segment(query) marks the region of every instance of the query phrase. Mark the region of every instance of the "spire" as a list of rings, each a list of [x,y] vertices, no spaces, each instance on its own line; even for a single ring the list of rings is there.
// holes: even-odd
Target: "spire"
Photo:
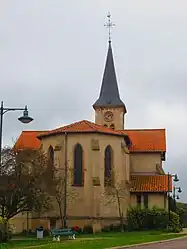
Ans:
[[[125,105],[120,98],[117,81],[116,76],[114,63],[112,50],[111,41],[110,39],[109,41],[108,52],[106,62],[101,88],[100,95],[98,99],[94,104],[93,107],[124,107],[126,113],[126,109]]]

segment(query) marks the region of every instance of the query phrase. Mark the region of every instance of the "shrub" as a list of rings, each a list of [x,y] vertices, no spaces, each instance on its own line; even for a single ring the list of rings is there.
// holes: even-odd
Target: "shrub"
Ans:
[[[0,217],[0,242],[6,242],[12,238],[12,232],[8,224],[8,222],[6,218]]]
[[[146,209],[130,208],[127,212],[127,224],[128,230],[133,231],[131,230],[136,230],[157,229],[161,229],[169,231],[175,231],[173,232],[181,231],[181,228],[179,216],[175,213],[171,212],[171,218],[169,222],[169,220],[167,211],[163,209],[159,209],[155,208],[151,209]]]
[[[71,229],[76,232],[79,233],[83,232],[82,231],[82,229],[78,226],[73,226]]]
[[[121,232],[121,225],[119,224],[114,224],[116,225],[112,224],[111,225],[103,227],[102,230],[102,232]],[[125,224],[124,223],[123,227],[124,232],[127,228]]]
[[[182,230],[183,229],[181,224],[179,215],[173,212],[171,212],[170,215],[171,218],[170,221],[165,230],[168,232],[172,232],[177,233],[181,232]]]
[[[93,227],[90,225],[86,225],[88,226],[84,226],[83,231],[83,233],[88,234],[93,234]]]

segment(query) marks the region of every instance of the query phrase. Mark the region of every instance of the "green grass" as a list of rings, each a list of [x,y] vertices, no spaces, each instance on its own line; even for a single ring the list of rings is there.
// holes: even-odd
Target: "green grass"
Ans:
[[[43,239],[45,240],[27,239],[21,238],[17,240],[12,240],[9,244],[0,244],[0,249],[25,248],[42,249],[88,249],[86,248],[93,249],[103,249],[118,246],[129,245],[147,242],[163,240],[184,236],[185,235],[179,234],[164,234],[160,232],[156,231],[147,231],[145,232],[136,232],[114,233],[102,233],[91,235],[85,235],[77,236],[76,240],[63,240],[60,242],[53,242],[51,238]]]

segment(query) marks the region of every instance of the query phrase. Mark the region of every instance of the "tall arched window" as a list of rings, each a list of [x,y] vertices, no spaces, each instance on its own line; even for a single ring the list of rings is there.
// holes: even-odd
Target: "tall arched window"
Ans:
[[[49,175],[50,173],[52,177],[53,176],[54,170],[54,151],[52,146],[50,146],[48,150],[48,165]]]
[[[74,150],[74,179],[73,184],[79,186],[83,186],[84,184],[83,167],[83,150],[81,145],[80,144],[76,144]]]
[[[111,185],[112,183],[112,149],[110,145],[108,145],[105,150],[105,155],[104,164],[105,162],[104,175],[105,185]]]

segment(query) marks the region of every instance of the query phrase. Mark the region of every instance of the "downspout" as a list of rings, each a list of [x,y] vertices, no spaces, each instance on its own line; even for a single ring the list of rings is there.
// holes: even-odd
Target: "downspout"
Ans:
[[[68,135],[66,131],[65,133],[65,169],[64,184],[64,209],[63,224],[64,228],[67,228],[67,179],[68,175],[67,174],[68,170],[67,159],[67,151],[68,153],[67,146],[67,141]]]

